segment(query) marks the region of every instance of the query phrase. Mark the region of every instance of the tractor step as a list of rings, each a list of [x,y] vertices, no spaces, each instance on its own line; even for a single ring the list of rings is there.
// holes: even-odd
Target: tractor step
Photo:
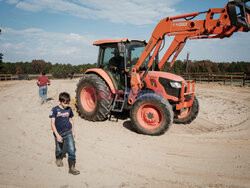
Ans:
[[[122,112],[123,110],[126,99],[125,94],[124,96],[123,90],[122,92],[118,92],[115,96],[115,98],[113,102],[113,104],[111,110],[111,111],[118,112]]]

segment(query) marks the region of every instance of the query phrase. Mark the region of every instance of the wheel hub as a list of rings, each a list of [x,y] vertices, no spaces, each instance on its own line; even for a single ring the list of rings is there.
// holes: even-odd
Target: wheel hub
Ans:
[[[158,109],[154,106],[150,105],[145,105],[147,106],[143,106],[140,110],[141,110],[141,118],[144,123],[148,126],[153,127],[158,126],[161,120],[161,114]]]
[[[95,109],[97,101],[94,89],[87,86],[83,88],[81,92],[81,99],[82,107],[83,107],[85,111],[90,112],[91,112]]]
[[[154,117],[155,116],[151,113],[149,113],[147,114],[148,118],[149,119],[153,119]]]

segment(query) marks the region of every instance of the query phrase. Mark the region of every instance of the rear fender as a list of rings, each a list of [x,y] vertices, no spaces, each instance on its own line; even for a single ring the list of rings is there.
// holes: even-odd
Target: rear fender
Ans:
[[[103,80],[104,78],[104,80],[108,85],[110,89],[113,94],[116,94],[116,91],[113,83],[111,79],[107,73],[102,69],[98,68],[93,68],[95,69],[89,69],[83,74],[89,74],[93,73],[99,75]]]

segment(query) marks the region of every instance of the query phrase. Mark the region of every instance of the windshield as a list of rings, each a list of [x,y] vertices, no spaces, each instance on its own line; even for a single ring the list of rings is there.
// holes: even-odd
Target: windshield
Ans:
[[[123,67],[124,61],[124,55],[123,53],[119,53],[119,51],[117,45],[117,44],[115,45],[111,45],[102,47],[102,58],[101,65],[102,67],[111,66]]]
[[[135,65],[140,57],[145,47],[145,44],[140,42],[134,42],[132,43],[127,45],[126,51],[127,55],[127,67],[131,67]],[[149,60],[148,56],[144,62],[144,66],[145,64],[147,65],[149,61]]]

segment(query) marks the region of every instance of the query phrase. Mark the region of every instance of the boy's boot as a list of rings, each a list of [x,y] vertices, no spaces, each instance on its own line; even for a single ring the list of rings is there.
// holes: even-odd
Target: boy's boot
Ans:
[[[57,156],[56,157],[56,163],[57,167],[62,167],[63,165],[63,160],[62,162],[63,158],[62,154],[61,154]]]
[[[80,174],[80,171],[75,169],[75,165],[76,161],[71,159],[68,159],[69,169],[69,173],[74,174],[72,175],[76,175]]]

